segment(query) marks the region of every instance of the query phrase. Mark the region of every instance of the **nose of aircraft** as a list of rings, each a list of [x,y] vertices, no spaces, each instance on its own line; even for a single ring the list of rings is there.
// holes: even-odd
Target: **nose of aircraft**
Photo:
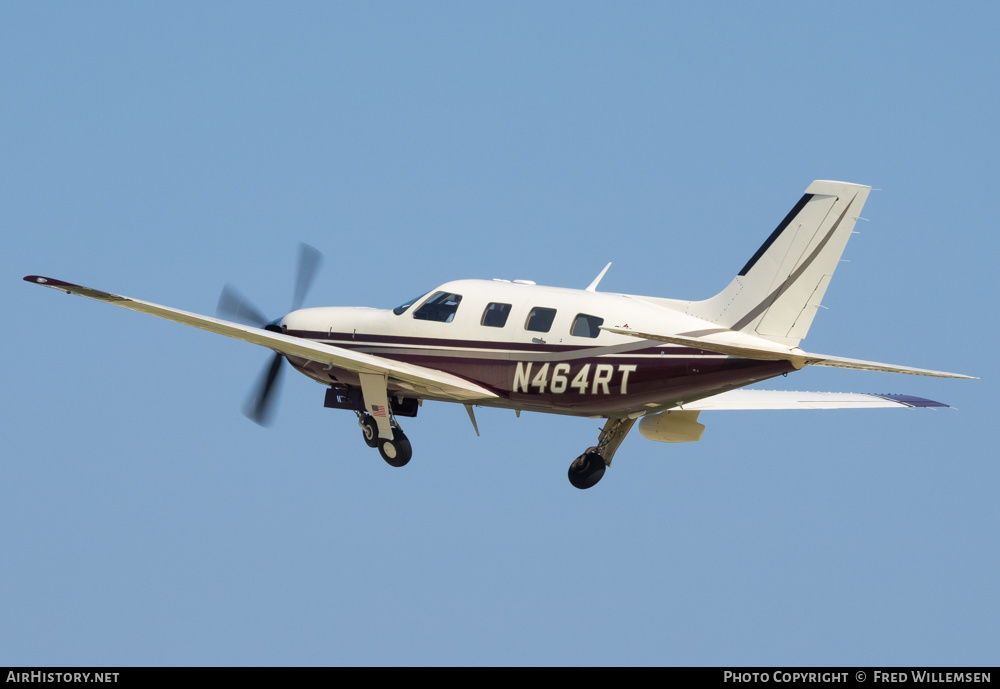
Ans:
[[[352,307],[315,307],[295,310],[288,313],[276,322],[283,332],[293,335],[307,337],[313,337],[333,331],[338,332],[346,328],[356,327],[360,319],[359,309]]]
[[[310,312],[315,309],[297,309],[290,312],[275,322],[281,332],[287,332],[292,333],[311,329],[307,325],[310,320]]]

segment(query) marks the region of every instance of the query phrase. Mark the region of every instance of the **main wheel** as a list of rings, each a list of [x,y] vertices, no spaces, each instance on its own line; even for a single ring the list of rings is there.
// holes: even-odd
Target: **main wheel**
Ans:
[[[378,439],[378,448],[382,457],[390,466],[397,467],[401,467],[407,464],[412,456],[412,450],[410,442],[403,432],[397,428],[393,430],[394,440]]]
[[[597,484],[605,473],[606,465],[602,456],[595,452],[590,452],[576,459],[569,467],[568,476],[570,483],[578,489],[587,489]]]
[[[376,421],[369,415],[365,415],[360,423],[362,430],[364,440],[368,447],[374,448],[378,446],[378,430]]]

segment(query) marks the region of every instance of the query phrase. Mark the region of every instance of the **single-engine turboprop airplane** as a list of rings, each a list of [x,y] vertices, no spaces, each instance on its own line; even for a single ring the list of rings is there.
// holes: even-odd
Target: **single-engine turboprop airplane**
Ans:
[[[571,463],[568,473],[572,486],[588,489],[599,481],[627,433],[638,420],[641,435],[658,442],[699,441],[705,427],[697,419],[702,410],[907,407],[948,406],[938,402],[904,395],[793,392],[738,389],[812,365],[956,378],[971,376],[809,353],[800,348],[869,193],[870,186],[816,180],[726,288],[706,301],[688,301],[596,291],[608,265],[586,289],[547,287],[520,280],[461,280],[447,283],[392,310],[353,307],[299,308],[320,259],[317,251],[303,245],[293,310],[271,322],[227,287],[220,298],[219,313],[230,319],[212,318],[39,276],[27,276],[23,280],[171,320],[265,347],[276,352],[246,412],[258,424],[266,421],[283,358],[299,371],[327,387],[325,406],[354,411],[366,442],[392,466],[404,466],[413,452],[398,419],[415,416],[423,400],[463,403],[475,428],[474,405],[607,419],[597,441]]]

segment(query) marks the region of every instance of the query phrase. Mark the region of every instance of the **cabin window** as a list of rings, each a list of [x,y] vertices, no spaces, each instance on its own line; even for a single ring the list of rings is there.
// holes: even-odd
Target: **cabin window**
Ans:
[[[463,296],[455,294],[442,292],[437,292],[420,307],[415,312],[413,316],[415,319],[450,323],[454,317]]]
[[[495,303],[490,303],[485,310],[481,322],[483,326],[502,328],[505,325],[511,309],[511,304]]]
[[[529,331],[542,332],[548,332],[552,325],[556,313],[555,309],[540,307],[534,307],[531,311],[526,322],[525,329]]]
[[[424,294],[409,300],[403,304],[393,309],[393,313],[397,315],[401,315],[411,307],[415,303],[424,297],[428,293],[424,293]]]
[[[600,327],[605,319],[585,314],[578,314],[574,321],[571,330],[571,335],[580,337],[595,338],[600,334]]]

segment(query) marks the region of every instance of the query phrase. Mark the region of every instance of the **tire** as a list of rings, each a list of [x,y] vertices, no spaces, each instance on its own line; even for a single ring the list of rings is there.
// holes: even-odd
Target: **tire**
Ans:
[[[368,447],[372,448],[376,448],[379,444],[377,424],[372,416],[366,415],[361,422],[361,426],[364,440]]]
[[[394,440],[379,439],[378,446],[379,451],[382,457],[390,466],[397,467],[405,466],[410,460],[412,456],[412,448],[408,438],[398,429],[394,429]]]
[[[607,467],[602,456],[595,452],[590,452],[579,459],[579,466],[576,460],[569,466],[568,476],[570,483],[575,487],[582,490],[590,488],[597,484],[603,476]]]

